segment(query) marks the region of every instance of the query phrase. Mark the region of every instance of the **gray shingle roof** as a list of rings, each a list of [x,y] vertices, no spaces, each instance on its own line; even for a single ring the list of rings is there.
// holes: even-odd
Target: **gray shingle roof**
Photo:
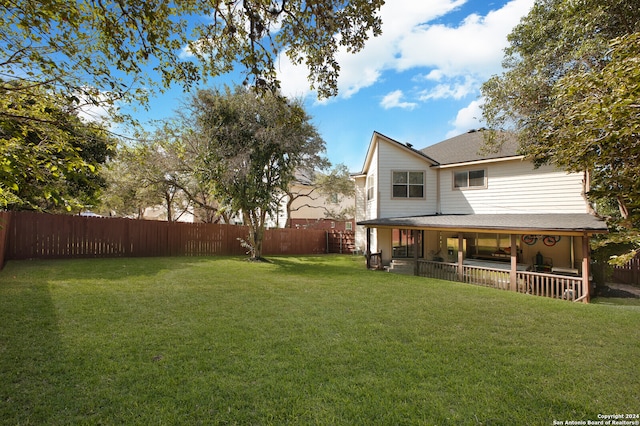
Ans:
[[[483,151],[485,144],[484,136],[486,132],[483,128],[478,130],[473,130],[430,146],[421,150],[422,153],[435,160],[442,165],[461,163],[489,159],[504,158],[518,155],[518,145],[516,137],[510,133],[502,132],[499,135],[505,139],[500,150],[496,152],[489,152]]]
[[[372,219],[358,222],[358,225],[369,227],[419,228],[458,229],[515,230],[533,233],[544,231],[569,232],[589,232],[598,233],[607,232],[607,227],[604,221],[592,215],[586,213],[582,214],[480,214],[458,215],[433,215]]]

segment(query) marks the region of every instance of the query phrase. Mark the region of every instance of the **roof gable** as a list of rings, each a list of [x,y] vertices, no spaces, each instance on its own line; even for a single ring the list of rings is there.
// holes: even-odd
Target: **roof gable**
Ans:
[[[436,160],[440,165],[444,165],[471,162],[492,159],[499,159],[519,156],[517,138],[512,133],[500,132],[499,137],[504,137],[504,142],[499,150],[495,152],[487,152],[484,150],[486,129],[481,129],[477,130],[472,130],[468,132],[435,144],[421,150],[425,155]]]
[[[411,144],[404,144],[375,131],[374,130],[368,149],[362,169],[362,174],[366,174],[373,160],[373,155],[376,150],[377,145],[381,142],[390,144],[404,151],[410,155],[416,156],[427,162],[431,165],[438,165],[438,162],[427,154],[419,150],[413,148]]]

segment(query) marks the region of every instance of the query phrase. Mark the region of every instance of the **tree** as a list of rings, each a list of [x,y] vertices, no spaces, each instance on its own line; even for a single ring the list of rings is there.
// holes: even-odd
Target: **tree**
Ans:
[[[249,227],[248,245],[253,259],[262,259],[262,245],[267,215],[275,213],[278,207],[278,194],[292,182],[295,171],[318,163],[324,148],[324,143],[300,103],[272,94],[259,94],[254,91],[237,86],[233,92],[229,87],[222,92],[215,90],[199,91],[191,101],[191,109],[194,113],[197,126],[191,130],[197,132],[206,142],[207,151],[202,154],[200,173],[210,183],[214,193],[221,203],[242,214],[244,224]]]
[[[155,188],[150,188],[141,182],[141,175],[137,149],[123,144],[118,150],[116,155],[107,165],[103,172],[107,185],[102,197],[99,212],[106,215],[142,218],[145,207],[159,205],[162,201]]]
[[[89,0],[13,0],[0,0],[0,74],[9,82],[20,82],[21,90],[41,90],[61,94],[73,99],[78,107],[86,103],[111,105],[115,102],[135,99],[144,103],[153,90],[167,88],[176,82],[188,89],[204,77],[222,75],[241,64],[248,78],[255,85],[276,87],[276,57],[284,52],[296,63],[306,63],[310,80],[323,96],[335,95],[339,66],[334,58],[340,46],[354,52],[361,49],[369,36],[381,34],[381,22],[377,14],[384,0],[322,0],[311,2],[303,0],[178,0],[171,2],[139,0],[113,1]],[[14,90],[3,82],[3,90]]]
[[[638,33],[640,29],[640,3],[623,0],[585,0],[581,1],[559,0],[538,0],[530,12],[509,36],[510,45],[506,50],[503,64],[506,70],[502,75],[493,77],[483,85],[482,91],[486,101],[482,111],[491,128],[511,128],[518,133],[521,151],[537,164],[552,164],[568,171],[586,172],[585,193],[598,213],[606,215],[613,200],[618,206],[618,213],[607,217],[611,233],[605,242],[626,242],[632,249],[621,261],[635,254],[640,247],[640,216],[639,187],[637,181],[640,152],[639,114],[640,46]],[[489,140],[490,145],[501,144],[499,139]]]
[[[603,214],[606,203],[616,202],[619,211],[609,214],[609,225],[614,233],[605,241],[623,245],[631,250],[617,261],[623,263],[640,250],[640,150],[640,31],[633,34],[614,39],[608,54],[609,59],[602,69],[589,72],[572,73],[560,79],[554,88],[553,95],[554,114],[549,114],[548,119],[552,126],[544,132],[545,145],[535,146],[540,151],[546,144],[548,152],[554,145],[563,147],[554,156],[555,163],[570,171],[576,171],[580,166],[589,170],[592,183],[589,193],[589,198],[602,207],[598,210]]]
[[[361,50],[369,36],[381,34],[381,22],[377,14],[385,0],[321,0],[310,2],[303,0],[179,0],[171,2],[139,0],[104,1],[100,0],[0,0],[0,89],[3,99],[0,103],[0,118],[5,122],[31,123],[41,139],[72,146],[74,142],[64,139],[50,117],[40,117],[42,107],[59,109],[72,116],[97,107],[107,112],[111,120],[134,120],[120,114],[117,105],[135,101],[145,106],[151,94],[179,84],[188,90],[203,79],[226,73],[239,66],[245,70],[246,82],[263,90],[277,90],[276,67],[278,55],[286,53],[295,64],[307,64],[311,86],[317,88],[321,96],[336,95],[339,69],[335,57],[339,47],[354,52]],[[60,173],[56,150],[42,149],[17,131],[1,141],[4,151],[20,157],[20,163],[4,161],[0,183],[0,206],[22,204],[25,190],[35,194],[40,192],[40,185],[26,186],[50,178]],[[57,195],[62,191],[49,185],[43,196],[57,206],[73,209],[76,201]],[[33,180],[16,181],[11,174],[33,169],[44,174]],[[29,99],[17,108],[7,99]],[[22,196],[15,198],[18,183]],[[47,163],[57,169],[45,171]]]
[[[103,208],[121,215],[127,215],[134,214],[141,218],[146,208],[163,205],[169,222],[176,221],[184,214],[188,212],[193,213],[192,204],[187,192],[188,185],[192,179],[189,170],[184,169],[181,152],[181,147],[173,143],[161,130],[152,135],[144,135],[131,146],[124,145],[119,150],[118,156],[109,164],[108,173],[108,180],[109,186],[108,193],[104,200]]]
[[[19,84],[11,83],[12,90],[0,90],[0,110],[5,111],[0,116],[0,208],[13,209],[33,209],[49,211],[77,212],[97,204],[99,194],[105,183],[99,172],[101,166],[113,152],[115,142],[100,124],[83,122],[66,103],[66,99],[55,96],[41,89],[34,91],[21,91]]]

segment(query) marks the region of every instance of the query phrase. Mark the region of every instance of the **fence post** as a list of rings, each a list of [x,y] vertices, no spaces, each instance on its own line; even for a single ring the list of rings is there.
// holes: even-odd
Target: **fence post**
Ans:
[[[11,220],[12,212],[6,211],[8,212],[0,212],[0,270],[2,270],[4,266],[6,258],[8,254],[8,249]]]

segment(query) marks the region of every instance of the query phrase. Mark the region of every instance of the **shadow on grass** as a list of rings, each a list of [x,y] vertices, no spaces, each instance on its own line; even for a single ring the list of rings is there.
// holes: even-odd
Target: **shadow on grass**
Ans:
[[[31,260],[9,261],[0,273],[0,278],[8,281],[17,279],[42,278],[54,278],[58,280],[87,279],[87,265],[91,266],[92,275],[100,279],[111,280],[124,280],[134,277],[152,277],[164,271],[187,269],[199,265],[234,258],[228,257],[141,257],[137,258],[98,258],[76,259],[44,260]]]
[[[611,305],[631,306],[640,308],[640,296],[633,292],[627,291],[623,289],[610,286],[602,286],[597,289],[595,296],[591,299],[591,303]]]
[[[323,277],[344,277],[352,275],[359,275],[367,271],[365,265],[364,257],[358,256],[336,255],[317,255],[315,256],[275,257],[270,257],[269,260],[283,272],[288,274]]]
[[[243,262],[240,266],[245,265],[274,265],[282,272],[295,275],[318,276],[335,276],[355,274],[359,274],[366,271],[364,258],[360,256],[336,255],[303,255],[299,256],[268,256],[260,261],[251,262],[248,257],[156,257],[134,258],[106,258],[9,261],[0,273],[0,279],[9,281],[17,279],[31,280],[45,278],[53,278],[60,280],[87,279],[87,264],[90,264],[92,275],[98,279],[118,281],[138,277],[152,277],[167,271],[178,272],[183,269],[188,269],[198,266],[212,266],[212,263],[234,261]]]
[[[3,279],[0,301],[0,384],[0,418],[7,424],[46,424],[54,413],[51,408],[64,392],[73,392],[75,380],[63,371],[64,352],[54,305],[47,285],[18,279],[15,275],[13,280]],[[6,278],[13,268],[8,267],[0,276]],[[63,411],[65,407],[56,407]]]

